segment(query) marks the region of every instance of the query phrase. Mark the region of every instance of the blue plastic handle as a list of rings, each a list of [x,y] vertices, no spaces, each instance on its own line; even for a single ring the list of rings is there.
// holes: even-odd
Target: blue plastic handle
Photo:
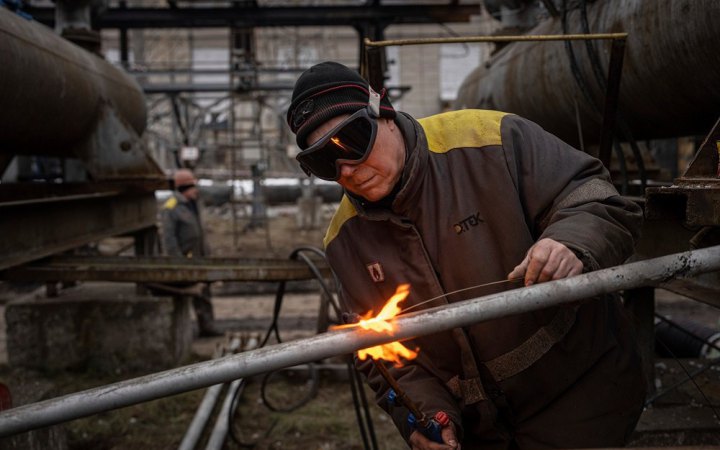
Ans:
[[[408,416],[407,421],[411,428],[420,431],[424,436],[433,441],[439,443],[443,443],[441,432],[442,428],[438,422],[433,419],[430,420],[425,427],[420,427],[413,413],[409,413]]]

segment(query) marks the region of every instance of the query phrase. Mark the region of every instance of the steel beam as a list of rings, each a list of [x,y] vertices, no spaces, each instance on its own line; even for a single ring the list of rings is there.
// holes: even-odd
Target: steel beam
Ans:
[[[690,227],[715,227],[720,226],[720,120],[718,120],[700,147],[693,160],[682,176],[675,180],[674,185],[667,187],[654,187],[646,189],[646,216],[648,220],[678,220],[684,225]]]
[[[61,282],[84,281],[103,281],[149,283],[199,282],[234,281],[292,281],[313,279],[314,275],[304,262],[285,259],[194,258],[190,259],[181,257],[119,257],[55,257],[47,261],[10,269],[0,273],[0,279],[19,281],[52,281]],[[325,263],[318,263],[322,274],[329,276],[330,272]]]
[[[233,85],[226,82],[224,83],[143,83],[141,87],[146,94],[176,94],[190,92],[196,93],[199,92],[236,92],[240,93],[245,92],[255,92],[259,91],[272,92],[292,91],[294,84],[282,83],[261,83],[253,85],[249,89],[238,84]]]
[[[7,237],[0,240],[0,270],[15,266],[90,243],[105,237],[133,232],[156,225],[157,203],[153,193],[131,195],[116,191],[102,192],[43,198],[30,198],[17,201],[10,201],[0,204],[0,236]]]
[[[94,26],[102,29],[113,28],[127,29],[140,28],[195,28],[236,27],[328,26],[351,26],[365,22],[373,22],[389,24],[412,24],[457,23],[468,22],[473,15],[480,15],[480,4],[449,5],[445,4],[428,5],[423,3],[415,5],[384,5],[293,7],[255,7],[195,8],[110,8],[99,13],[94,20]],[[27,12],[36,20],[49,26],[54,26],[54,8],[27,8]]]
[[[394,323],[396,332],[392,335],[356,328],[345,328],[317,335],[313,337],[284,343],[124,381],[0,412],[0,436],[6,436],[114,409],[296,365],[356,351],[363,348],[435,333],[507,316],[574,302],[606,293],[643,286],[658,285],[678,277],[686,277],[705,272],[720,270],[720,245],[700,250],[676,254],[597,271],[561,280],[540,284],[412,313],[397,318]]]

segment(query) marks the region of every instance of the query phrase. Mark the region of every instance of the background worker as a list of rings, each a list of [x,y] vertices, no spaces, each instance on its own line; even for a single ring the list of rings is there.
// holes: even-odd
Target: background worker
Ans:
[[[184,256],[189,258],[209,256],[210,252],[204,234],[200,211],[198,205],[198,198],[199,192],[196,179],[191,171],[187,169],[179,169],[174,174],[173,178],[175,190],[163,206],[162,213],[163,249],[165,254],[169,256]],[[215,336],[223,334],[216,328],[214,321],[214,315],[209,284],[203,282],[193,297],[193,304],[197,319],[198,327],[200,336]]]
[[[569,146],[527,119],[495,111],[467,110],[451,112],[418,120],[394,110],[385,95],[372,92],[363,78],[343,65],[327,62],[309,68],[296,82],[287,120],[301,150],[296,158],[305,172],[340,184],[346,193],[326,233],[325,246],[330,265],[339,278],[345,308],[356,313],[377,312],[400,283],[410,283],[410,297],[401,305],[405,308],[434,297],[427,308],[495,292],[503,288],[456,291],[508,278],[521,277],[526,285],[564,278],[599,268],[620,264],[632,253],[642,219],[640,207],[618,195],[600,161]],[[646,392],[635,342],[618,300],[607,297],[512,316],[414,339],[406,346],[419,349],[419,356],[402,367],[387,367],[404,391],[430,417],[442,410],[451,417],[451,425],[443,429],[443,444],[432,442],[407,422],[407,409],[387,404],[388,385],[370,363],[359,364],[381,404],[413,449],[474,449],[611,447],[623,445],[639,418]]]

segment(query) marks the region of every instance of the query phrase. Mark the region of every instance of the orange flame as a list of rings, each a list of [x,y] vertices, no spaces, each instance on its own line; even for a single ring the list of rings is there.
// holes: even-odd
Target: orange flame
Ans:
[[[349,151],[347,148],[338,137],[331,137],[330,139],[335,145],[339,147],[346,152],[350,152]]]
[[[388,301],[374,318],[371,312],[364,316],[362,320],[351,326],[358,326],[366,330],[371,330],[380,333],[385,333],[392,335],[394,331],[394,324],[388,321],[401,312],[399,305],[409,294],[409,284],[403,284],[398,286],[395,293]],[[409,360],[414,359],[417,355],[417,350],[411,350],[396,341],[387,344],[359,350],[357,355],[361,360],[365,360],[369,357],[377,360],[381,359],[393,362],[397,366],[402,366],[402,360]]]

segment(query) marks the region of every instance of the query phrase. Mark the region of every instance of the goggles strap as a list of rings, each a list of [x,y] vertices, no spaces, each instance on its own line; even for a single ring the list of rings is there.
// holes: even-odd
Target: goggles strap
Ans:
[[[380,102],[381,98],[380,94],[374,91],[370,85],[368,85],[369,97],[368,103],[371,110],[375,117],[380,117]]]

